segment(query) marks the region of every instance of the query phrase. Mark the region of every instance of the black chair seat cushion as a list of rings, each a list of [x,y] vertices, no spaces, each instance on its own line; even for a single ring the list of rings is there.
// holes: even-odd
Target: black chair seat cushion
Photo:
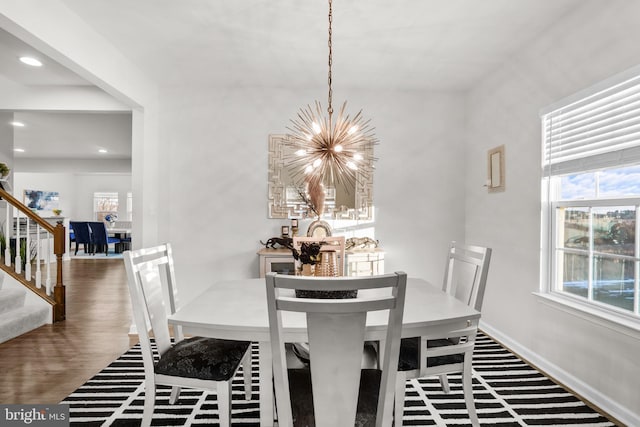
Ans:
[[[406,338],[401,340],[398,368],[399,371],[407,371],[419,369],[419,362],[418,357],[420,342],[420,337],[414,338]],[[449,355],[430,357],[427,360],[427,366],[439,366],[464,362],[464,354]],[[427,340],[427,348],[433,348],[453,345],[456,343],[445,339],[439,339],[435,340]]]
[[[293,421],[294,427],[315,427],[315,423],[310,369],[289,369],[288,371]],[[381,371],[376,369],[363,369],[361,373],[360,386],[360,390],[358,398],[356,421],[354,426],[361,427],[375,426],[378,400]]]
[[[155,373],[160,374],[216,381],[225,381],[230,379],[237,369],[250,345],[250,342],[242,341],[224,340],[200,337],[191,337],[176,344],[163,354],[155,366]]]

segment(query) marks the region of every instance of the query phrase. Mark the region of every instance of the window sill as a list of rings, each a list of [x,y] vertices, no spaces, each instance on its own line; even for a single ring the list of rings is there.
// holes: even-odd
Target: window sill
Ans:
[[[634,319],[626,316],[592,306],[561,295],[548,293],[534,292],[533,294],[540,299],[541,303],[581,318],[593,323],[610,329],[633,338],[640,340],[640,321]]]

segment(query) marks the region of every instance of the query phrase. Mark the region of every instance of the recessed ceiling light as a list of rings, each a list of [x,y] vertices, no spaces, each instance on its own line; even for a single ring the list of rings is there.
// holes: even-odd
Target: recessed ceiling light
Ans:
[[[28,65],[36,67],[39,67],[43,65],[41,61],[35,58],[26,56],[23,56],[19,58],[21,62]]]
[[[25,125],[24,123],[17,121],[13,121],[9,123],[15,127],[24,127]]]
[[[22,153],[26,151],[25,150],[21,148],[14,148],[13,152],[14,150],[14,152],[18,152]]]
[[[107,151],[106,149],[105,149],[99,149],[98,152],[103,154],[108,152]]]

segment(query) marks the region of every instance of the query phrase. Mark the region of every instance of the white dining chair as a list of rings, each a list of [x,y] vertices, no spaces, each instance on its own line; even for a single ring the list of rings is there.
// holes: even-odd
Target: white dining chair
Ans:
[[[375,417],[375,426],[391,426],[395,386],[406,284],[406,273],[399,273],[366,277],[313,277],[278,275],[270,272],[266,277],[267,297],[278,422],[280,427],[290,427],[294,425],[294,416],[297,425],[308,425],[308,418],[313,416],[316,427],[354,427],[358,415],[357,407],[365,407],[370,398],[374,401],[368,408],[375,408],[368,417]],[[285,340],[283,333],[283,312],[305,313],[310,353],[310,365],[308,370],[287,370]],[[378,331],[385,344],[382,370],[360,370],[365,334],[366,319],[369,312],[387,309],[387,329]],[[329,289],[343,291],[358,290],[356,298],[340,299],[295,298],[295,290],[316,291]],[[298,313],[285,313],[292,316]],[[312,403],[308,402],[311,393]]]
[[[245,398],[251,399],[250,342],[198,337],[184,338],[181,327],[174,328],[175,344],[172,345],[167,315],[174,313],[178,306],[177,293],[171,248],[169,244],[149,248],[123,252],[123,257],[127,274],[134,320],[138,333],[143,359],[145,378],[145,398],[142,425],[149,426],[154,412],[156,391],[156,385],[168,385],[173,387],[169,403],[174,404],[178,398],[182,387],[215,391],[217,395],[220,425],[226,427],[230,425],[231,413],[232,380],[240,366],[244,361],[245,381]],[[155,361],[151,338],[153,335],[159,357]],[[249,378],[247,384],[247,370]]]
[[[473,324],[461,329],[435,333],[415,338],[401,339],[395,407],[395,419],[402,419],[404,407],[406,380],[416,378],[438,375],[445,394],[450,392],[447,376],[450,373],[461,373],[464,397],[470,420],[473,426],[480,426],[474,402],[472,384],[472,359],[478,325]],[[481,312],[491,255],[491,248],[459,244],[454,241],[449,248],[445,270],[443,291]]]

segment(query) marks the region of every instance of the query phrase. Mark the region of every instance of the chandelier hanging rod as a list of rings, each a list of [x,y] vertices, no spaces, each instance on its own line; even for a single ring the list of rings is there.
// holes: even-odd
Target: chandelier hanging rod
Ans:
[[[331,117],[333,112],[332,103],[332,45],[332,24],[333,20],[332,7],[332,0],[328,0],[329,5],[328,24],[329,22],[328,29],[328,107],[329,121],[331,124]]]

